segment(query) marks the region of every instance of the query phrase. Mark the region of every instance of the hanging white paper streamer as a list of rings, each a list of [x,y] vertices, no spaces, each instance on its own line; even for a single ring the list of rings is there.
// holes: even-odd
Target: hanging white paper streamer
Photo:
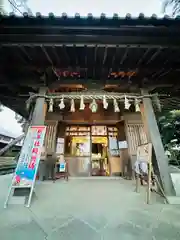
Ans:
[[[83,110],[84,110],[85,107],[84,100],[83,94],[80,99],[80,108],[78,109]]]
[[[125,109],[129,109],[131,105],[129,102],[129,101],[125,95],[125,100],[124,105],[125,103]]]
[[[48,112],[53,112],[53,106],[54,102],[53,104],[53,99],[50,99]]]
[[[103,105],[104,109],[107,109],[108,107],[108,103],[106,99],[106,96],[104,94],[103,99]]]
[[[120,112],[120,110],[116,99],[113,99],[114,109],[115,112]]]
[[[59,107],[60,109],[64,109],[65,108],[64,99],[63,97],[60,102]]]
[[[96,102],[94,98],[93,100],[89,107],[90,108],[92,112],[96,112],[98,107],[97,103]]]
[[[138,99],[135,99],[135,110],[136,112],[140,112],[139,102]]]
[[[75,112],[75,104],[74,99],[71,99],[71,106],[70,110],[71,112]]]

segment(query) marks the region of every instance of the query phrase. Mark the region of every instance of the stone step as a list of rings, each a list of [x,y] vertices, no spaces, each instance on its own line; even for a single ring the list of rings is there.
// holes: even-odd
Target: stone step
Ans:
[[[14,191],[13,196],[20,196],[18,197],[25,196],[29,196],[30,192],[30,188],[15,188]]]
[[[10,197],[8,204],[12,204],[17,205],[15,204],[20,205],[24,205],[26,202],[26,196],[14,196]]]
[[[30,188],[16,188],[13,190],[12,188],[12,191],[9,197],[9,199],[8,204],[12,204],[17,205],[15,204],[19,205],[23,205],[27,204],[28,199],[30,194]]]
[[[169,204],[174,205],[180,205],[180,197],[176,196],[166,196]]]
[[[123,180],[123,178],[121,177],[115,177],[111,176],[113,177],[109,176],[91,176],[87,177],[69,177],[70,180]]]
[[[0,157],[0,170],[12,168],[15,168],[17,163],[16,162],[14,159],[14,157]]]

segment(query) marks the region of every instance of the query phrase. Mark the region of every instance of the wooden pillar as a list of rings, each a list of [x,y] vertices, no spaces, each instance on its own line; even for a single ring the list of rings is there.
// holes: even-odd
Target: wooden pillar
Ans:
[[[43,112],[44,116],[44,119],[46,119],[47,109],[48,106],[46,102],[44,102]]]
[[[45,98],[41,97],[37,98],[33,114],[32,119],[31,125],[36,125],[36,126],[40,125],[44,125],[45,117]],[[46,94],[47,88],[43,87],[41,89],[40,87],[39,94]]]
[[[122,174],[123,176],[128,178],[131,179],[132,175],[132,170],[131,161],[129,156],[128,149],[120,149],[120,162],[122,170]],[[117,123],[118,133],[118,141],[127,141],[126,137],[125,128],[125,121],[122,121]]]
[[[151,142],[150,136],[148,130],[147,122],[145,117],[144,108],[144,104],[142,104],[144,103],[140,104],[140,108],[142,120],[144,127],[144,129],[147,139],[148,142]]]
[[[143,98],[143,107],[142,118],[145,122],[145,127],[147,131],[147,136],[151,142],[153,146],[159,171],[162,184],[166,195],[174,195],[174,191],[171,178],[169,173],[168,160],[166,156],[160,134],[155,115],[153,108],[151,99],[147,97]],[[149,93],[145,90],[142,90],[142,95],[146,95]]]
[[[44,97],[38,97],[36,100],[36,101],[32,117],[31,124],[33,126],[37,126],[44,125],[45,119],[46,104],[45,99]],[[45,161],[40,161],[39,166],[39,170],[38,168],[39,174],[39,179],[42,180],[45,178],[47,169],[46,168]],[[39,90],[39,94],[46,94],[47,88],[45,87],[41,87]]]

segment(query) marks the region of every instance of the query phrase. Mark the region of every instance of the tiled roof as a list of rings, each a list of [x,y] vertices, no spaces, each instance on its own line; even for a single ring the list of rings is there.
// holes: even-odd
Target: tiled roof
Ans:
[[[175,19],[180,17],[180,16],[177,15],[175,18],[168,15],[167,14],[160,18],[155,14],[153,14],[150,16],[146,16],[142,13],[139,13],[139,16],[135,17],[128,13],[124,16],[121,16],[117,13],[115,13],[111,16],[108,15],[108,17],[105,13],[101,13],[98,17],[93,15],[92,13],[88,13],[87,16],[81,16],[79,13],[75,13],[74,16],[70,15],[68,17],[68,14],[64,12],[60,15],[56,15],[50,11],[48,15],[44,15],[37,11],[35,15],[31,15],[26,12],[23,12],[23,17],[27,17],[29,14],[29,17],[55,17],[72,18],[84,18],[82,19],[91,18],[95,18],[93,19],[102,18],[106,19],[119,18],[123,19],[128,18],[134,19],[143,18],[149,19],[151,18],[162,19],[166,18],[167,19]],[[22,15],[17,15],[13,12],[9,12],[8,14],[2,14],[0,15],[7,16],[14,16],[18,17]]]
[[[18,136],[16,135],[11,132],[10,132],[2,127],[1,125],[0,127],[0,135],[7,136],[8,137],[15,138]]]
[[[9,13],[9,15],[1,15],[0,17],[4,19],[8,19],[13,18],[17,20],[17,21],[20,20],[24,19],[28,20],[28,22],[24,21],[30,24],[37,20],[41,21],[45,24],[47,20],[49,24],[59,24],[72,25],[76,24],[86,26],[86,24],[95,25],[93,26],[100,25],[114,26],[125,25],[131,26],[140,25],[150,25],[159,26],[164,25],[168,26],[173,25],[180,25],[180,16],[176,16],[176,18],[172,18],[167,15],[165,15],[161,18],[157,18],[159,17],[155,14],[151,14],[153,15],[151,17],[147,17],[142,13],[140,13],[138,17],[132,17],[130,13],[126,14],[126,16],[122,17],[115,13],[112,17],[107,17],[103,12],[99,17],[95,17],[90,13],[86,16],[81,16],[77,13],[73,16],[69,16],[65,13],[61,13],[63,14],[61,16],[57,16],[50,12],[48,16],[44,16],[39,12],[37,12],[35,16],[27,15],[29,14],[25,12],[24,11],[23,16],[18,16],[13,13]]]

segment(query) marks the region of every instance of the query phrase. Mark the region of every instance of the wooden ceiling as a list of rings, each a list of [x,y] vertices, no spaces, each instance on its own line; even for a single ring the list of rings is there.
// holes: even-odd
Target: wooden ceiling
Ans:
[[[47,85],[51,91],[72,91],[76,90],[81,91],[85,89],[105,89],[109,91],[128,92],[139,92],[140,88],[147,87],[152,91],[169,93],[176,98],[180,92],[180,83],[179,79],[180,67],[180,19],[156,19],[155,16],[149,19],[143,17],[143,15],[136,19],[132,19],[128,17],[121,19],[116,15],[112,18],[107,18],[103,15],[99,18],[93,18],[91,14],[86,18],[80,18],[78,15],[73,18],[69,18],[65,15],[56,19],[53,15],[46,17],[29,17],[25,15],[24,17],[6,16],[0,16],[0,58],[1,62],[0,69],[0,100],[6,105],[20,112],[24,109],[24,103],[28,96],[29,92],[36,92],[41,85]]]

